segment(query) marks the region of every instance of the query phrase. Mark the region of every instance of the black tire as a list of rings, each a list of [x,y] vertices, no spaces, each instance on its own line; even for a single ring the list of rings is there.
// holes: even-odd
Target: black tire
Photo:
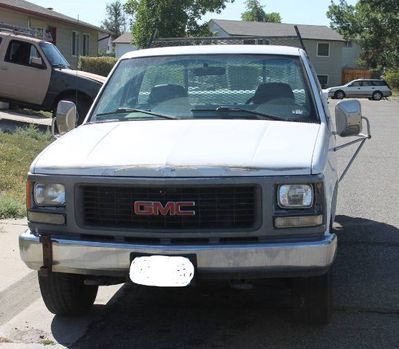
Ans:
[[[383,97],[383,94],[379,91],[375,91],[372,96],[372,99],[376,101],[380,101]]]
[[[328,272],[320,276],[305,278],[300,278],[294,279],[293,286],[293,291],[295,295],[301,299],[301,308],[299,312],[299,320],[307,323],[325,325],[331,321],[333,311],[332,278],[332,271],[331,268]]]
[[[334,93],[334,98],[337,99],[344,99],[345,97],[345,93],[341,90],[339,90]]]
[[[94,303],[98,290],[98,286],[84,284],[84,279],[82,275],[55,273],[50,272],[47,276],[38,276],[41,293],[44,302],[48,310],[53,314],[67,316],[72,316],[81,315],[89,311]]]
[[[77,100],[75,96],[65,96],[60,99],[55,103],[55,107],[53,113],[53,117],[57,116],[56,115],[56,111],[58,103],[60,100],[64,100],[73,102],[76,106],[77,110],[77,121],[76,126],[81,125],[84,120],[89,110],[92,103],[92,101],[88,97],[80,96],[78,96]]]

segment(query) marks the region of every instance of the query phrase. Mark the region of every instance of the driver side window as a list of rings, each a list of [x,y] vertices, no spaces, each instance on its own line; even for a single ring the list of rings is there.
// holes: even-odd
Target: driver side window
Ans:
[[[5,61],[16,64],[30,66],[32,58],[41,58],[35,46],[29,43],[21,41],[13,40],[10,43],[6,54]]]

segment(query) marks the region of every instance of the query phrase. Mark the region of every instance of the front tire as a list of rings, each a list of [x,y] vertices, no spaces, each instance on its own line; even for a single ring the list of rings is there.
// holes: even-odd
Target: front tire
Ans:
[[[344,99],[345,97],[345,93],[341,90],[339,90],[334,93],[334,98],[337,99]]]
[[[293,291],[297,297],[301,298],[300,320],[308,323],[326,325],[331,321],[333,311],[332,282],[332,272],[330,268],[328,272],[320,276],[305,278],[300,278],[294,279],[293,286]]]
[[[52,313],[57,315],[72,316],[81,315],[89,311],[94,303],[98,290],[98,286],[90,285],[85,285],[83,276],[81,275],[58,273],[51,272],[46,276],[38,276],[40,289],[43,300],[48,310]]]

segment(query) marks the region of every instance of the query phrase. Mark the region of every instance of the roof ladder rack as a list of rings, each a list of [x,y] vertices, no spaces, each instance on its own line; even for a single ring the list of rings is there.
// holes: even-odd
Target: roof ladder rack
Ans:
[[[182,46],[211,45],[222,45],[226,44],[233,45],[251,45],[255,44],[260,45],[269,45],[270,41],[274,39],[275,43],[272,45],[288,45],[283,42],[279,43],[280,37],[264,36],[237,36],[223,37],[214,36],[210,37],[191,37],[169,38],[158,38],[152,37],[148,47],[159,47]],[[285,39],[299,39],[294,35],[285,37]],[[300,47],[302,45],[297,45]]]
[[[25,35],[29,36],[34,37],[36,33],[34,29],[19,26],[5,23],[4,22],[0,22],[0,31],[4,31],[9,32],[15,34]]]

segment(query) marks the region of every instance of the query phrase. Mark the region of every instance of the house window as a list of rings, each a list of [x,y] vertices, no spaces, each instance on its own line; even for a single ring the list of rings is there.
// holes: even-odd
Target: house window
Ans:
[[[258,45],[269,45],[270,43],[270,41],[265,39],[258,39],[257,41]]]
[[[322,88],[326,88],[328,84],[328,75],[317,75],[318,78]]]
[[[351,41],[346,41],[345,43],[345,47],[351,48],[352,46],[353,48],[353,42]]]
[[[44,28],[38,27],[32,27],[32,28],[35,32],[35,37],[42,40],[45,39],[45,32]]]
[[[72,56],[78,56],[79,54],[79,33],[75,31],[73,31],[72,34]]]
[[[83,34],[83,51],[82,55],[84,56],[88,56],[89,54],[89,36],[90,38],[89,34]]]
[[[255,39],[244,39],[243,42],[244,45],[255,45],[256,43]]]
[[[329,43],[318,43],[317,50],[317,56],[324,57],[329,57],[329,50],[330,48]]]

